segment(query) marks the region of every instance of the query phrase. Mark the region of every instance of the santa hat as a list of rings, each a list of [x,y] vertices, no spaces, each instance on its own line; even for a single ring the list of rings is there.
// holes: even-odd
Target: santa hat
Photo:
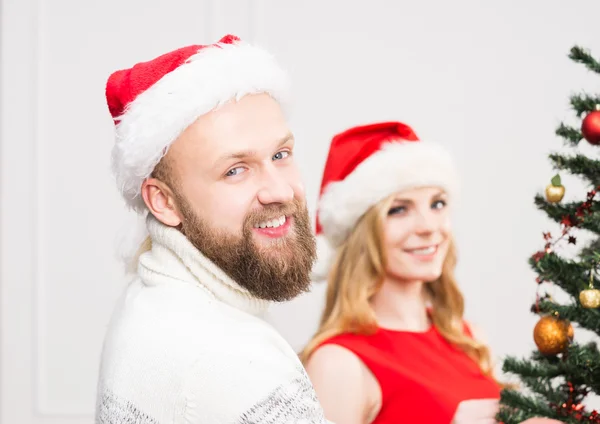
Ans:
[[[434,186],[442,188],[452,197],[458,191],[458,176],[451,157],[447,151],[438,144],[420,141],[411,128],[401,122],[385,122],[351,128],[335,136],[331,143],[321,185],[316,224],[318,258],[312,273],[312,279],[321,280],[326,278],[338,247],[344,242],[364,213],[373,206],[390,195],[406,189],[427,186]]]
[[[106,96],[109,109],[116,125],[116,140],[112,154],[112,167],[119,189],[127,204],[137,212],[145,212],[145,206],[141,196],[141,186],[178,136],[199,117],[232,99],[239,99],[247,94],[267,93],[284,105],[288,94],[288,77],[270,54],[259,48],[243,42],[235,35],[226,35],[217,43],[210,45],[194,45],[178,49],[146,62],[137,64],[131,68],[114,72],[109,78],[106,87]]]

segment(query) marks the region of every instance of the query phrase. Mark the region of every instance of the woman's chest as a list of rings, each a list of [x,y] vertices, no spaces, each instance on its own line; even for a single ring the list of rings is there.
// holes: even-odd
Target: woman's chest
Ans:
[[[390,417],[386,420],[375,420],[374,424],[389,423],[393,416],[397,422],[450,423],[460,402],[471,399],[500,398],[500,388],[494,380],[481,372],[477,363],[460,350],[433,339],[401,347],[396,347],[387,351],[385,355],[380,356],[379,379],[382,390],[382,407],[378,418]]]

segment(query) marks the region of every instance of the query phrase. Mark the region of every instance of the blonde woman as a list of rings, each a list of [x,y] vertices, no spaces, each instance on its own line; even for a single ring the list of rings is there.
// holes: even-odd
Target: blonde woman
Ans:
[[[457,423],[494,423],[501,388],[492,375],[492,365],[488,347],[474,338],[463,318],[464,300],[454,278],[456,253],[452,235],[450,208],[456,197],[458,178],[451,158],[440,146],[419,141],[410,127],[398,122],[386,122],[352,128],[333,138],[322,182],[317,222],[319,258],[313,277],[328,280],[326,304],[318,331],[303,351],[301,356],[328,419],[338,424]]]

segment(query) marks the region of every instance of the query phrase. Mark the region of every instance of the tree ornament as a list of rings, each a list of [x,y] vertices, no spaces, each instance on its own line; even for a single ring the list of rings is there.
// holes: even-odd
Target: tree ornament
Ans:
[[[582,122],[581,131],[583,136],[590,144],[595,145],[600,145],[600,105],[596,105],[596,110],[588,113]]]
[[[581,304],[584,308],[594,309],[600,307],[600,290],[596,289],[586,289],[581,291],[579,297]]]
[[[581,305],[585,308],[593,309],[600,307],[600,290],[594,288],[593,281],[593,269],[590,274],[589,288],[584,290],[580,292],[579,298]]]
[[[534,340],[540,352],[544,355],[551,356],[559,354],[564,352],[573,340],[574,336],[574,330],[571,324],[567,321],[551,315],[548,315],[541,318],[534,328]]]
[[[556,174],[552,179],[550,184],[546,187],[545,193],[547,201],[551,203],[557,203],[561,201],[564,196],[565,192],[565,187],[561,184],[561,180],[560,175]]]

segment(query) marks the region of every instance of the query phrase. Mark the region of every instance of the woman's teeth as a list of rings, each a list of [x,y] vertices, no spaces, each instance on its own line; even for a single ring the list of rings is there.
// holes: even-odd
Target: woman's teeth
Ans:
[[[437,249],[437,246],[430,246],[430,247],[415,249],[409,250],[409,254],[410,253],[418,255],[429,255],[435,253]]]

